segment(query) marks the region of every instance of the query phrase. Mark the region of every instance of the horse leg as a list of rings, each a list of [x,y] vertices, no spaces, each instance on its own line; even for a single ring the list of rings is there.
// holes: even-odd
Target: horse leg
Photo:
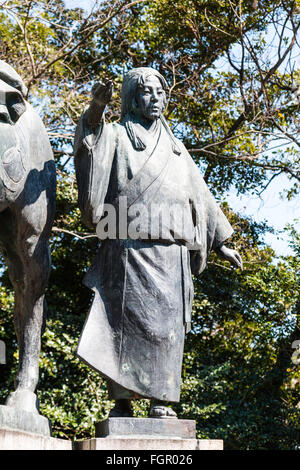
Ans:
[[[9,275],[15,291],[15,299],[14,320],[19,349],[19,366],[15,382],[16,390],[9,395],[5,405],[11,406],[33,412],[39,412],[39,403],[35,391],[39,376],[39,360],[41,341],[41,336],[46,314],[44,294],[48,279],[50,268],[50,255],[48,243],[50,229],[41,222],[43,211],[39,210],[41,205],[37,201],[29,214],[25,207],[21,217],[15,216],[18,234],[13,245],[6,250],[8,262]],[[39,221],[36,220],[37,214],[41,214]]]

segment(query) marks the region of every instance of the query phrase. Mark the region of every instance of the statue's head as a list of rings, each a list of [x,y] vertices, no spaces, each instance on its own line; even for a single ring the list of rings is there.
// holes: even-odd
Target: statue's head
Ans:
[[[11,124],[15,123],[26,110],[25,98],[27,91],[26,87],[21,78],[11,66],[0,59],[0,122],[7,122]]]
[[[174,153],[180,155],[181,151],[163,115],[166,105],[166,94],[168,87],[164,78],[157,70],[146,67],[139,67],[132,70],[125,75],[122,87],[122,106],[121,119],[125,124],[126,129],[133,146],[137,150],[144,150],[146,147],[146,143],[144,140],[143,131],[142,133],[136,129],[133,122],[141,118],[151,122],[159,118],[171,140]],[[132,119],[133,115],[135,119]]]
[[[168,88],[166,81],[158,71],[154,69],[145,67],[139,67],[132,70],[125,75],[122,87],[122,119],[127,113],[134,114],[137,118],[141,117],[149,121],[157,120],[163,113],[166,107],[166,92]]]

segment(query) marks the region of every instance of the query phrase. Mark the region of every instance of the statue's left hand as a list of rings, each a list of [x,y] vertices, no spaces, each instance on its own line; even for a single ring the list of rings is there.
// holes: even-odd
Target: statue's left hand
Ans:
[[[242,259],[240,255],[236,250],[232,249],[229,248],[224,245],[223,245],[216,250],[217,252],[220,256],[228,261],[234,266],[242,270],[243,268],[243,264]]]

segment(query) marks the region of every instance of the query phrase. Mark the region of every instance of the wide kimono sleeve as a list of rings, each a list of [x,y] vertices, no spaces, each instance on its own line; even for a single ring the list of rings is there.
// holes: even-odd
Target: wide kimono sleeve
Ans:
[[[201,273],[205,269],[210,252],[223,244],[233,233],[233,229],[225,215],[217,203],[200,173],[199,169],[194,162],[192,158],[184,148],[185,157],[188,161],[190,176],[190,183],[191,193],[190,200],[192,204],[192,208],[195,231],[194,242],[189,246],[191,259],[191,267],[192,273],[196,275]]]
[[[78,201],[82,216],[83,222],[90,227],[95,227],[99,221],[103,213],[104,202],[109,183],[111,168],[114,155],[115,139],[112,126],[110,124],[106,124],[103,117],[97,129],[93,130],[89,128],[86,118],[86,112],[84,112],[81,117],[76,129],[74,144],[74,152],[76,176],[78,188]]]

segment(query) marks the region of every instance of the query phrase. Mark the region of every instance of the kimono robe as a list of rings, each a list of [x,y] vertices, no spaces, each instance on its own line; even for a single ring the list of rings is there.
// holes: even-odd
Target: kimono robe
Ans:
[[[126,205],[127,225],[138,223],[139,238],[122,234],[120,228],[116,233],[116,239],[107,239],[102,242],[96,257],[84,280],[85,284],[94,291],[94,299],[80,338],[77,353],[79,357],[109,380],[109,390],[112,398],[148,397],[166,401],[179,401],[184,335],[190,328],[193,297],[193,285],[191,267],[192,258],[193,273],[199,273],[204,269],[209,252],[224,242],[232,233],[232,228],[209,191],[198,169],[182,143],[169,133],[159,118],[154,133],[148,132],[137,122],[129,117],[120,123],[106,124],[103,120],[96,132],[88,128],[84,112],[76,130],[74,153],[79,195],[79,203],[85,223],[95,227],[101,222],[105,204],[112,204],[116,209],[118,222],[121,217],[120,201]],[[144,150],[137,150],[134,144],[140,134],[146,144]]]

